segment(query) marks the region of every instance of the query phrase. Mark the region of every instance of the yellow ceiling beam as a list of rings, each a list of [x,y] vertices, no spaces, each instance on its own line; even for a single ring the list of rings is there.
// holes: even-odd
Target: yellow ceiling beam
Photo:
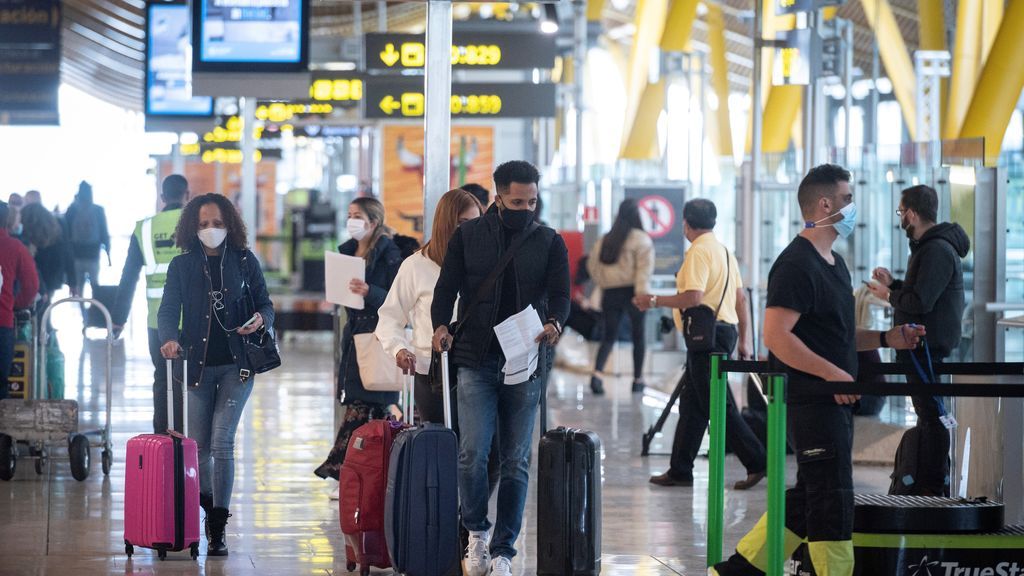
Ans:
[[[665,106],[665,90],[664,79],[657,82],[648,84],[644,88],[640,101],[639,111],[631,130],[624,140],[620,155],[621,159],[647,160],[659,158],[659,153],[657,127],[658,120]]]
[[[716,114],[718,151],[719,156],[731,156],[733,152],[732,136],[730,125],[727,50],[725,38],[725,21],[721,6],[717,3],[708,5],[709,42],[711,51],[710,58],[712,69],[712,83],[718,102]]]
[[[912,140],[917,138],[915,94],[916,78],[913,64],[890,4],[888,0],[860,0],[867,20],[872,28],[877,40],[880,56],[885,68],[887,76],[893,84],[893,91],[901,107],[905,123]]]
[[[1010,119],[1024,87],[1024,0],[1012,0],[1007,5],[1001,25],[992,45],[989,57],[983,68],[960,132],[960,138],[972,138],[983,137],[985,141],[985,163],[992,166],[996,163]]]
[[[980,69],[982,4],[981,0],[960,0],[957,9],[957,21],[951,66],[952,72],[946,112],[943,120],[942,139],[955,139],[959,133],[977,81]]]

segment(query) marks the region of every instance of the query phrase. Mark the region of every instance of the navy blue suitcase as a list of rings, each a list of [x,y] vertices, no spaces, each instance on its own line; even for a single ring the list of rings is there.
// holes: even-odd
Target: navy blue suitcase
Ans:
[[[600,438],[593,432],[559,427],[545,433],[541,438],[538,464],[537,575],[542,576],[597,576],[601,569],[601,489]]]
[[[447,373],[445,368],[443,384],[446,426],[427,424],[407,429],[399,433],[392,448],[385,501],[385,534],[392,563],[396,573],[408,576],[444,576],[455,564],[459,556],[458,467],[459,450],[457,436],[451,428],[450,403]],[[442,365],[447,368],[447,358],[443,358]]]

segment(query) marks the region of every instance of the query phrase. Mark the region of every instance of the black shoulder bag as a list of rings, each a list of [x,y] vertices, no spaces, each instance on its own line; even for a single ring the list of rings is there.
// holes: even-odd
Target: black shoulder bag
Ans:
[[[681,311],[682,331],[688,351],[697,352],[709,352],[714,349],[716,341],[716,331],[717,317],[728,290],[731,273],[731,264],[729,252],[726,247],[726,282],[718,307],[714,310],[703,304],[691,307]]]
[[[505,252],[500,260],[480,286],[472,301],[466,308],[464,313],[460,315],[459,320],[450,326],[450,332],[453,342],[461,330],[465,319],[471,317],[480,302],[493,288],[498,278],[514,257],[520,248],[539,226],[536,222],[532,222]],[[432,350],[429,374],[432,391],[440,392],[442,383],[441,354]],[[450,364],[449,369],[449,377],[454,388],[457,371]],[[449,354],[449,363],[453,360]]]
[[[244,350],[251,370],[257,374],[267,372],[282,365],[277,343],[272,328],[264,323],[259,330],[251,334],[241,336]],[[249,271],[247,260],[248,256],[243,256],[244,287],[252,312],[248,317],[257,312],[252,296],[248,279]]]

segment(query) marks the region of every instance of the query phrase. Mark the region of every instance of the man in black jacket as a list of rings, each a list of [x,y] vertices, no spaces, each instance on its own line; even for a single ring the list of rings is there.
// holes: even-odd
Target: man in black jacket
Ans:
[[[970,241],[965,231],[956,223],[936,223],[938,206],[937,192],[924,184],[903,190],[897,215],[909,239],[911,252],[906,279],[897,281],[886,268],[875,268],[873,276],[877,283],[868,285],[873,294],[893,304],[895,324],[915,324],[928,326],[929,337],[923,346],[913,351],[900,351],[896,357],[907,365],[908,382],[922,382],[932,379],[928,364],[940,362],[951,354],[961,339],[962,315],[965,307],[962,260],[970,251]],[[914,396],[912,400],[917,414],[922,444],[918,448],[918,477],[900,479],[906,484],[899,492],[924,495],[948,495],[948,456],[951,438],[942,420],[946,413],[942,398]]]
[[[467,576],[510,575],[515,542],[520,532],[528,486],[532,431],[542,388],[538,371],[531,374],[519,373],[527,381],[513,385],[519,378],[503,372],[506,361],[493,328],[532,304],[544,326],[536,341],[556,344],[569,311],[569,266],[565,242],[553,229],[534,223],[540,173],[526,161],[513,161],[500,165],[493,174],[497,193],[496,210],[460,226],[451,238],[434,294],[431,312],[436,352],[452,346],[452,360],[458,368],[458,408],[460,416],[460,493],[463,525],[471,533],[462,569]],[[499,437],[501,467],[495,528],[491,539],[491,524],[488,519],[488,486],[487,463],[493,434]],[[460,296],[459,325],[452,336],[449,326],[456,298]],[[501,269],[505,252],[513,250],[514,257]]]

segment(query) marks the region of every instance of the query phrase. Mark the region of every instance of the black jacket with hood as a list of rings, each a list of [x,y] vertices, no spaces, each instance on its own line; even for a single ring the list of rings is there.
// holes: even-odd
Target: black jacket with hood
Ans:
[[[897,325],[909,323],[924,325],[927,331],[926,339],[934,356],[946,358],[959,343],[961,337],[962,317],[965,305],[962,260],[970,250],[970,240],[962,227],[955,223],[939,223],[932,227],[917,241],[910,241],[911,253],[905,280],[895,280],[890,287],[891,291],[889,300],[894,308],[894,320]]]

